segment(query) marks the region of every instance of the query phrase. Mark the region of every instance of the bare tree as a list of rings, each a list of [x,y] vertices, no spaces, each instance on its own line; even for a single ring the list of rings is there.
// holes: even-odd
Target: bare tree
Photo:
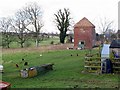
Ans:
[[[24,46],[24,44],[27,39],[27,35],[28,31],[27,28],[30,24],[30,23],[27,16],[26,11],[21,9],[21,10],[18,11],[15,15],[15,17],[13,27],[17,34],[19,40],[18,43],[20,43],[22,49]]]
[[[69,29],[71,17],[70,19],[70,13],[69,9],[65,9],[65,7],[63,13],[61,9],[56,13],[58,14],[54,14],[55,16],[55,22],[59,31],[60,31],[60,43],[64,43],[66,35],[66,33]]]
[[[40,46],[39,45],[40,37],[39,36],[41,29],[43,26],[42,17],[42,13],[43,15],[41,8],[35,3],[33,4],[28,5],[25,9],[27,13],[27,15],[30,21],[32,26],[34,27],[34,31],[33,31],[35,35],[36,41],[36,47]]]
[[[100,28],[101,33],[101,37],[103,41],[103,43],[106,39],[109,40],[111,39],[111,35],[115,33],[115,31],[113,25],[113,21],[107,20],[109,19],[103,18],[105,19],[100,19],[99,30]]]
[[[2,46],[5,47],[10,48],[10,43],[11,43],[13,39],[11,33],[11,23],[13,21],[9,18],[1,18],[0,21],[0,29],[2,33]]]
[[[99,28],[100,29],[102,34],[104,34],[110,30],[113,29],[113,21],[107,20],[109,19],[104,18],[104,20],[102,19],[100,19],[100,23]]]

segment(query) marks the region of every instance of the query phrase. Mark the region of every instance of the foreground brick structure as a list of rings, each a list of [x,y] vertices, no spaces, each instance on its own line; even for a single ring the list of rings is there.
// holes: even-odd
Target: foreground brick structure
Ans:
[[[96,39],[95,27],[88,19],[84,17],[84,18],[79,21],[79,22],[75,24],[74,29],[74,48],[76,48],[80,47],[80,44],[84,44],[83,48],[90,49],[95,45],[95,40],[96,42],[95,38]]]

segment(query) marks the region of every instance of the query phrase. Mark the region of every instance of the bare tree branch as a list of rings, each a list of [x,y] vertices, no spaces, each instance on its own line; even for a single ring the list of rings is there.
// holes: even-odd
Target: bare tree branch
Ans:
[[[35,3],[33,4],[28,5],[25,9],[27,13],[27,15],[30,21],[33,26],[35,31],[34,31],[36,34],[36,46],[38,47],[40,39],[39,40],[39,35],[40,31],[43,26],[42,17],[42,12],[40,7]]]
[[[105,34],[109,29],[112,29],[113,21],[110,21],[105,18],[103,19],[105,20],[100,19],[100,23],[99,28],[101,31],[101,33]]]
[[[60,42],[63,43],[64,43],[65,37],[66,37],[66,33],[69,29],[70,25],[70,20],[71,20],[70,16],[70,12],[69,9],[65,9],[65,7],[63,13],[61,9],[59,10],[58,10],[57,14],[54,14],[55,18],[55,22],[57,27],[60,32]]]
[[[17,34],[19,41],[17,41],[21,44],[21,48],[25,47],[24,46],[25,41],[29,38],[27,38],[28,28],[27,28],[30,24],[30,23],[27,17],[26,11],[23,9],[19,10],[15,15],[15,17],[13,25],[12,25]]]
[[[7,48],[10,48],[10,46],[9,46],[13,39],[11,35],[11,30],[12,32],[11,25],[12,19],[10,18],[4,18],[0,19],[0,30],[2,33],[2,45],[3,47],[7,46]]]

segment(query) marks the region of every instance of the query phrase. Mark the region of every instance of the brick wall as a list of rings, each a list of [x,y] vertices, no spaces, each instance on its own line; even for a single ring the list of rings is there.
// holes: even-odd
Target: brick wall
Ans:
[[[93,47],[95,43],[95,31],[93,27],[75,27],[74,30],[74,47],[77,48],[78,48],[78,45],[79,41],[85,41],[85,48],[88,48],[89,49]]]

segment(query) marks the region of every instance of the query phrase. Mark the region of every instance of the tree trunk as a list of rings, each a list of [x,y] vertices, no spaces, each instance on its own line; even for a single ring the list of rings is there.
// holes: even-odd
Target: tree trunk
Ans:
[[[7,44],[7,48],[10,48],[9,43]]]
[[[25,47],[24,46],[23,44],[25,44],[21,42],[21,48]]]
[[[36,47],[40,46],[39,45],[38,39],[36,37]]]
[[[60,33],[60,43],[64,44],[65,40],[65,36],[67,36],[63,33]]]

